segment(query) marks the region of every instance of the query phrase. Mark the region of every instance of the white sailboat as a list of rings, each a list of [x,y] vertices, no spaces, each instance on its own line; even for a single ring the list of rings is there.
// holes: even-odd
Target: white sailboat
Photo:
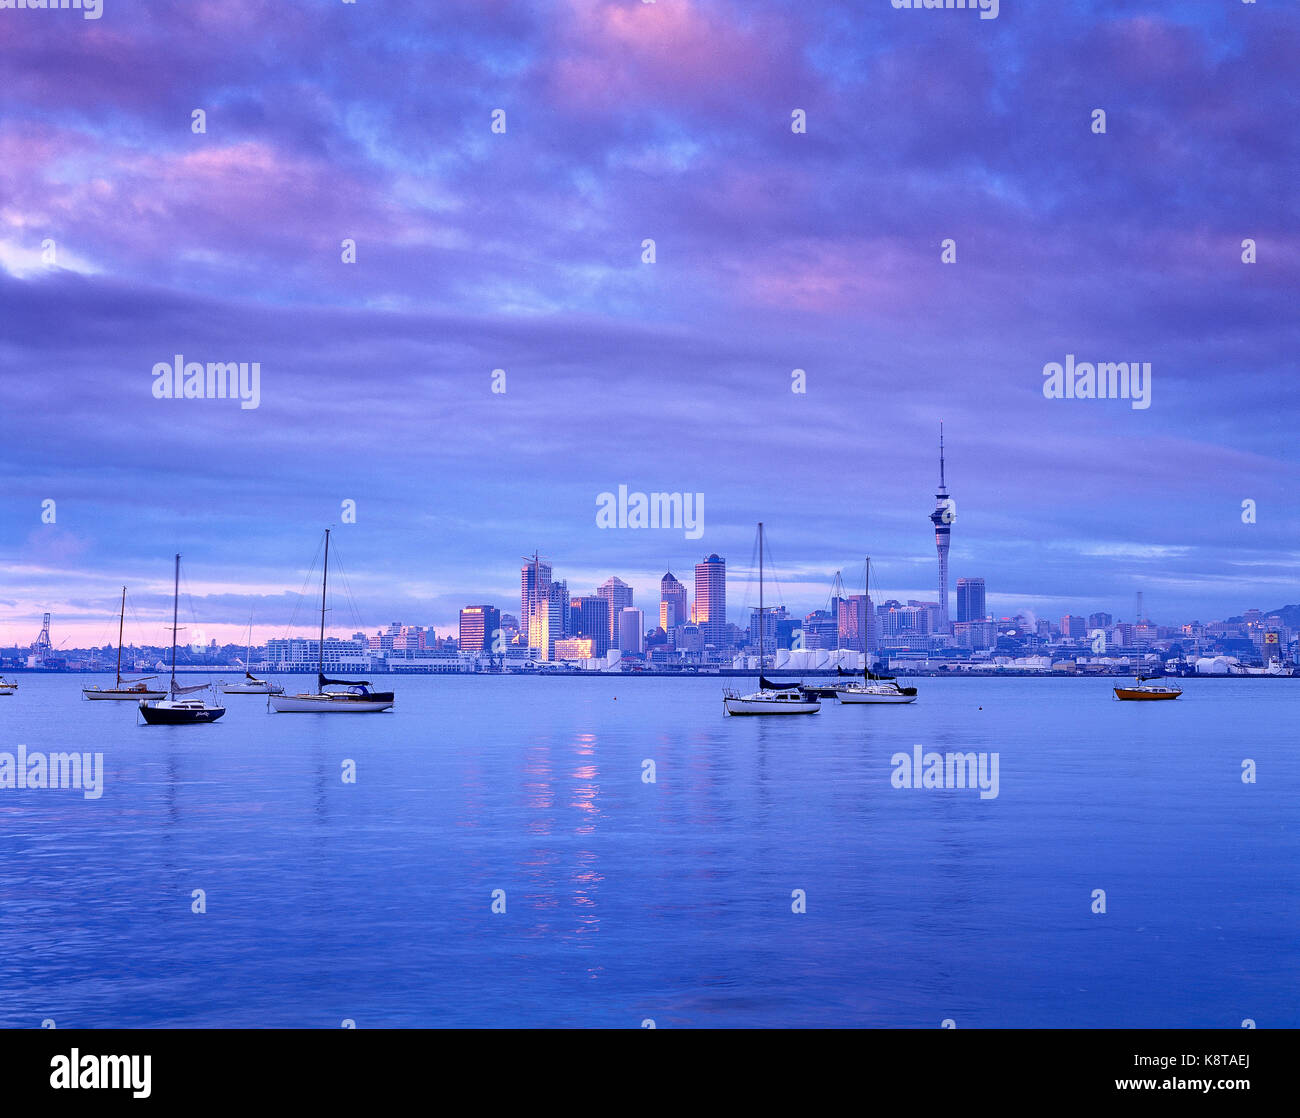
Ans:
[[[863,679],[837,688],[835,693],[840,703],[848,705],[860,704],[883,705],[902,705],[916,702],[917,688],[902,686],[894,677],[874,674],[869,668],[864,668]],[[869,609],[869,556],[865,560],[864,581],[864,611]],[[864,632],[864,661],[871,654],[866,649],[866,641]]]
[[[806,697],[796,682],[786,686],[766,680],[762,675],[764,664],[763,642],[765,610],[763,604],[763,523],[758,524],[760,601],[758,615],[759,638],[758,675],[759,689],[745,695],[729,689],[724,691],[724,712],[729,715],[779,715],[814,714],[820,712],[821,706],[819,699]]]
[[[99,701],[138,701],[164,698],[166,691],[148,688],[145,684],[147,680],[157,678],[152,676],[141,677],[140,679],[124,681],[121,676],[121,657],[122,651],[126,588],[123,586],[119,627],[115,683],[112,688],[88,687],[82,689],[83,697],[88,700]]]
[[[386,711],[393,707],[395,699],[393,692],[375,692],[368,681],[329,680],[323,673],[323,657],[325,638],[326,591],[327,586],[330,530],[326,529],[325,537],[318,664],[317,692],[292,695],[271,693],[269,697],[269,705],[278,713],[374,713]],[[328,690],[328,688],[342,688],[342,690]]]
[[[15,693],[18,687],[18,682],[8,680],[0,676],[0,695],[11,695]]]
[[[283,694],[283,687],[276,683],[256,677],[249,671],[251,659],[252,618],[250,614],[249,636],[244,663],[244,679],[234,682],[221,681],[223,694]]]

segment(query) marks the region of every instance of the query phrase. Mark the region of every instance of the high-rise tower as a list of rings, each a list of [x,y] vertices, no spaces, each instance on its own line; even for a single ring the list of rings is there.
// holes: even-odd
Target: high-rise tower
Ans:
[[[695,602],[693,620],[698,625],[706,643],[722,648],[726,631],[726,572],[725,561],[714,552],[695,566]]]
[[[939,605],[938,632],[946,634],[951,631],[949,623],[949,581],[948,554],[950,542],[950,527],[955,515],[955,504],[948,495],[945,478],[943,435],[943,425],[941,421],[940,440],[940,483],[936,497],[936,509],[929,517],[935,528],[935,540],[938,558],[938,577]]]

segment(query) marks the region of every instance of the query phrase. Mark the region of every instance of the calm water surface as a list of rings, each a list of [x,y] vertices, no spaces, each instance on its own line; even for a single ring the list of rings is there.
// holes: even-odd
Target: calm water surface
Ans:
[[[1114,703],[1107,680],[918,680],[922,699],[912,707],[824,707],[816,717],[725,719],[719,679],[394,677],[396,712],[370,716],[271,715],[259,696],[227,696],[228,715],[214,726],[144,727],[131,704],[82,702],[79,687],[103,677],[21,674],[18,695],[0,698],[0,750],[102,751],[106,773],[100,800],[73,791],[0,789],[0,1025],[337,1027],[482,1026],[763,1026],[1036,1027],[1300,1026],[1300,837],[1297,830],[1299,680],[1191,680],[1175,704]],[[893,788],[891,756],[913,748],[999,754],[999,793]],[[1242,783],[1244,758],[1256,761],[1257,783]],[[205,891],[207,913],[191,913],[193,890]],[[491,912],[493,890],[505,890],[505,914]],[[1106,892],[1106,914],[1092,913],[1095,889]],[[344,761],[356,762],[356,784],[342,782]],[[794,890],[804,890],[807,913],[792,912]],[[643,761],[654,761],[657,782],[643,782]]]

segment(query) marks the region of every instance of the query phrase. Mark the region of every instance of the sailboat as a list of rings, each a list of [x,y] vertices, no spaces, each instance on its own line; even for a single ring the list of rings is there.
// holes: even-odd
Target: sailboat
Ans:
[[[206,689],[211,685],[207,683],[184,687],[178,685],[175,675],[178,625],[177,611],[178,607],[180,554],[175,556],[174,594],[171,663],[170,698],[153,702],[142,699],[138,706],[147,724],[175,725],[209,723],[220,719],[226,712],[226,707],[206,703],[197,698],[189,699],[179,697]]]
[[[327,586],[330,530],[326,529],[322,585],[320,636],[318,648],[318,679],[316,692],[293,695],[271,694],[268,701],[276,712],[349,713],[383,712],[391,708],[395,700],[393,692],[373,692],[368,681],[329,680],[323,673],[323,657],[325,638],[326,591]],[[347,690],[326,690],[330,687],[341,687]]]
[[[283,694],[283,687],[274,682],[257,678],[248,670],[251,662],[251,647],[252,619],[250,615],[249,637],[244,664],[244,679],[233,683],[222,682],[222,690],[224,694]]]
[[[855,704],[900,705],[915,702],[917,697],[917,688],[901,685],[895,677],[873,673],[865,664],[870,652],[864,651],[864,664],[863,679],[837,688],[836,695],[841,704]],[[869,557],[866,557],[864,573],[864,610],[869,609]],[[867,644],[864,633],[864,650]]]
[[[18,687],[18,682],[8,680],[0,676],[0,695],[11,695],[15,693]]]
[[[763,525],[760,521],[758,529],[759,571],[759,591],[760,601],[758,615],[759,638],[758,675],[758,691],[743,695],[731,690],[724,691],[724,711],[729,715],[815,714],[821,710],[819,699],[805,697],[798,684],[783,685],[766,680],[763,675],[764,660],[763,643],[765,610],[763,604]]]
[[[1172,700],[1179,698],[1183,691],[1176,685],[1148,682],[1139,663],[1135,671],[1135,684],[1130,687],[1118,687],[1113,688],[1116,699],[1132,701],[1149,701]]]
[[[801,691],[806,699],[834,699],[838,688],[844,685],[842,679],[834,680],[816,680],[799,684]],[[829,603],[833,611],[836,607],[836,603],[844,599],[846,594],[840,572],[836,571],[831,590]],[[844,672],[837,662],[836,673],[838,677],[853,674]],[[836,657],[840,656],[840,650],[836,649]]]
[[[124,681],[121,676],[121,662],[125,605],[126,587],[123,587],[119,625],[119,636],[114,688],[87,687],[82,689],[83,697],[89,700],[130,701],[161,699],[166,695],[166,691],[151,689],[145,685],[146,681],[157,677],[149,676],[134,680]]]

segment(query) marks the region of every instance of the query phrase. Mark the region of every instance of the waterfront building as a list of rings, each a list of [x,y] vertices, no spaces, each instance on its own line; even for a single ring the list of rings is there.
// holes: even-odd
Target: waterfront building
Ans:
[[[553,659],[558,661],[587,660],[599,658],[595,652],[595,643],[593,638],[577,636],[555,640]]]
[[[671,638],[675,627],[686,624],[691,620],[689,612],[689,597],[687,588],[669,571],[663,577],[660,584],[661,594],[659,624]]]
[[[986,606],[985,579],[976,577],[958,578],[956,587],[957,603],[957,622],[981,621],[987,617]]]
[[[645,623],[643,610],[628,606],[620,611],[619,620],[619,649],[625,654],[641,655],[644,651]]]
[[[500,611],[489,605],[478,605],[462,608],[459,614],[458,647],[461,651],[476,652],[491,652],[494,631],[502,627]]]
[[[607,639],[610,647],[619,647],[619,617],[622,610],[633,605],[633,589],[619,578],[611,576],[597,589],[596,594],[608,602],[609,615]]]
[[[608,598],[594,595],[571,598],[570,609],[571,622],[570,631],[573,636],[589,639],[593,642],[593,657],[604,657],[611,646],[609,614],[610,604]]]
[[[693,620],[700,630],[706,644],[712,644],[719,648],[724,646],[726,639],[726,561],[714,553],[695,566],[695,601]]]
[[[537,612],[539,603],[548,601],[549,588],[552,580],[552,569],[551,564],[542,560],[535,554],[521,569],[521,607],[520,622],[522,630],[529,634],[529,647],[541,647],[532,643],[532,619]]]

